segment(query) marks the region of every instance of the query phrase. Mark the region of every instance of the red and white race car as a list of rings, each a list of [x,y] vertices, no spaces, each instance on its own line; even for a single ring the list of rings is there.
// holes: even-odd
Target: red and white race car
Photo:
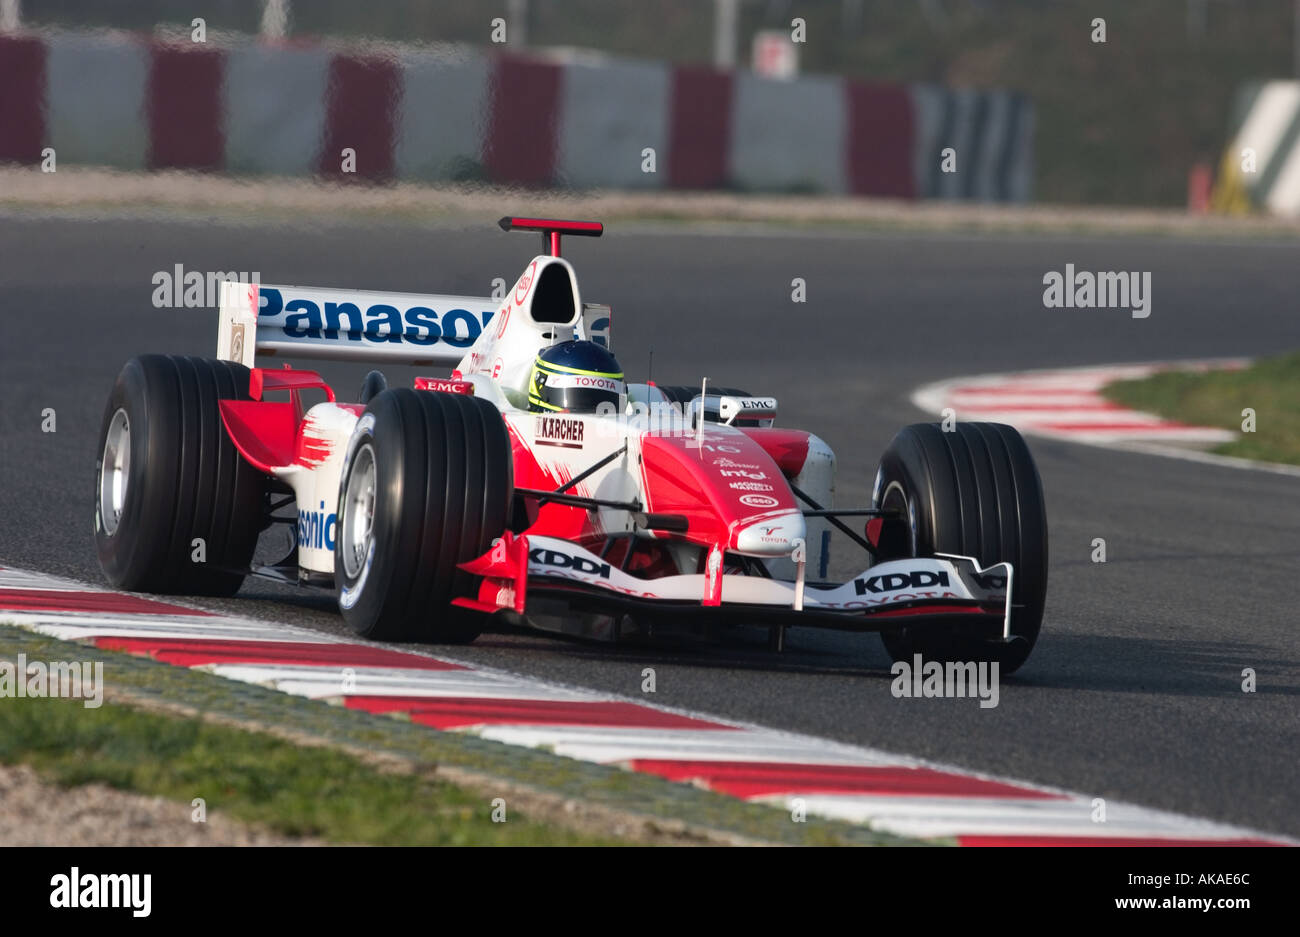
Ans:
[[[146,354],[129,361],[119,375],[105,410],[97,477],[96,539],[102,570],[116,588],[175,594],[233,594],[248,574],[333,589],[346,622],[372,639],[462,642],[476,638],[491,613],[552,630],[612,640],[636,634],[701,633],[723,624],[762,625],[778,650],[790,625],[879,631],[894,659],[999,660],[1005,673],[1023,664],[1039,633],[1047,581],[1047,525],[1039,475],[1022,437],[1010,426],[982,423],[914,424],[899,431],[882,456],[870,507],[834,508],[834,455],[812,433],[774,427],[776,399],[732,390],[625,384],[620,374],[546,365],[548,349],[610,347],[610,307],[582,302],[574,269],[560,254],[561,235],[600,236],[600,223],[506,218],[503,229],[541,231],[545,245],[502,299],[381,293],[222,282],[217,359]],[[256,354],[453,367],[449,377],[417,378],[413,388],[389,388],[378,369],[368,374],[357,403],[342,403],[315,371],[254,367]],[[833,528],[862,548],[863,570],[845,582],[825,582]],[[293,549],[279,564],[251,565],[259,534],[278,522],[293,528]],[[584,377],[604,395],[596,408],[553,403],[583,398]],[[328,399],[304,409],[306,390]]]

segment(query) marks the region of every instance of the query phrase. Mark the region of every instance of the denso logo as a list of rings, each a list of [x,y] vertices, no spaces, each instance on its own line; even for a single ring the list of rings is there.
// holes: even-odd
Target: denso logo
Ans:
[[[907,573],[894,573],[875,576],[865,579],[854,580],[856,594],[860,596],[869,593],[890,592],[905,588],[917,588],[949,585],[949,578],[947,572],[935,572],[923,570]]]
[[[535,564],[573,570],[575,572],[597,576],[604,579],[609,579],[611,574],[611,565],[606,563],[599,563],[580,557],[575,557],[553,550],[538,548],[529,551],[529,561]]]
[[[323,510],[325,506],[322,500],[319,511],[304,511],[300,509],[298,513],[298,526],[297,543],[300,548],[325,549],[334,550],[337,517],[335,513],[326,514]]]
[[[440,314],[427,307],[416,306],[403,310],[391,305],[377,304],[362,308],[351,302],[317,301],[272,288],[261,287],[261,303],[258,313],[259,320],[275,320],[289,338],[355,342],[402,343],[425,346],[441,343],[459,348],[467,348],[474,343],[493,314],[490,310],[476,314],[464,308],[449,309]]]

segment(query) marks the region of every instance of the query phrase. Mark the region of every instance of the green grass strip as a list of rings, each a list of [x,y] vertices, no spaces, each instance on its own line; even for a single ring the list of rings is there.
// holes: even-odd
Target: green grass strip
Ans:
[[[384,772],[342,752],[327,748],[301,747],[265,734],[109,704],[92,710],[73,700],[19,699],[0,702],[0,762],[29,764],[45,777],[65,787],[99,782],[114,788],[178,801],[178,811],[195,798],[203,798],[208,808],[287,836],[320,838],[333,843],[388,845],[589,845],[618,842],[590,838],[506,812],[506,822],[493,822],[488,799],[447,783],[414,775]]]
[[[1107,386],[1102,393],[1108,400],[1185,423],[1223,428],[1239,433],[1236,440],[1219,445],[1213,451],[1219,454],[1271,462],[1300,464],[1300,351],[1262,359],[1241,370],[1219,370],[1204,372],[1166,371],[1141,379],[1116,382]],[[1247,410],[1254,410],[1255,432],[1242,432]]]
[[[425,777],[437,765],[500,781],[508,805],[512,785],[597,808],[657,819],[669,832],[683,825],[744,840],[792,845],[917,845],[918,841],[874,831],[865,826],[810,817],[797,823],[785,809],[756,804],[648,775],[576,760],[461,733],[434,731],[403,718],[353,710],[81,643],[61,641],[0,622],[0,660],[14,661],[20,652],[30,661],[103,661],[107,692],[127,693],[140,702],[183,706],[254,728],[270,726],[328,748],[302,747],[267,734],[105,703],[100,710],[85,709],[78,701],[0,699],[0,761],[29,763],[61,784],[97,782],[188,802],[203,796],[209,808],[289,834],[318,836],[331,842],[420,843],[575,843],[597,841],[525,821],[510,810],[507,823],[491,823],[492,783],[468,793]],[[360,751],[404,760],[414,773],[392,775],[348,754]]]

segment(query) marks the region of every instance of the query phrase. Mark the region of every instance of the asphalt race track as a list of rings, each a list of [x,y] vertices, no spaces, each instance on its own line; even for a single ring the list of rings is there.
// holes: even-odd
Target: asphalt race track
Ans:
[[[1300,651],[1295,595],[1300,548],[1297,478],[1031,439],[1048,498],[1053,566],[1043,636],[1022,673],[1003,680],[999,706],[982,710],[976,700],[894,699],[888,659],[876,636],[794,630],[784,655],[770,654],[758,629],[724,645],[612,648],[528,633],[491,633],[448,656],[593,688],[636,696],[644,667],[656,668],[658,703],[730,716],[1294,836],[1300,834]],[[899,425],[924,418],[907,399],[924,382],[966,374],[1099,363],[1268,353],[1300,346],[1296,285],[1300,251],[1293,243],[1201,243],[1154,239],[856,234],[838,229],[784,235],[773,229],[698,231],[683,227],[614,225],[600,241],[568,239],[565,254],[577,265],[585,299],[614,305],[614,346],[630,379],[644,380],[651,347],[658,382],[696,383],[702,377],[780,398],[779,424],[812,430],[829,441],[839,455],[838,505],[866,504],[878,454]],[[484,295],[498,275],[511,282],[537,246],[535,238],[485,229],[304,222],[271,227],[206,220],[84,220],[0,218],[0,563],[101,582],[92,536],[94,460],[103,405],[117,370],[130,356],[149,351],[213,355],[216,311],[152,308],[152,274],[173,269],[259,271],[264,282]],[[1134,320],[1126,310],[1044,309],[1042,276],[1071,262],[1080,270],[1152,271],[1151,317]],[[250,579],[237,599],[200,604],[333,632],[344,629],[329,597]],[[353,399],[364,367],[323,366],[342,398]],[[790,302],[794,277],[807,281],[807,304]],[[1092,540],[1106,539],[1108,563],[1091,563]],[[1245,667],[1257,671],[1258,693],[1240,691]],[[41,432],[43,409],[55,408],[57,432]],[[411,369],[389,369],[390,384],[409,380]],[[844,550],[836,572],[860,569]]]

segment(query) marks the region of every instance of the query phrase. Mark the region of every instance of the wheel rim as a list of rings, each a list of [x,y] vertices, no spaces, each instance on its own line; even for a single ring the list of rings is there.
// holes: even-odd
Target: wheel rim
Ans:
[[[918,529],[916,509],[914,501],[908,496],[898,481],[891,481],[885,491],[880,502],[881,509],[887,511],[894,511],[902,514],[906,519],[909,536],[909,556],[913,557],[917,556],[918,548]]]
[[[356,579],[361,573],[365,566],[373,535],[373,523],[376,487],[376,470],[373,449],[368,443],[357,451],[346,487],[342,509],[342,530],[339,547],[342,551],[344,571],[348,579]]]
[[[129,480],[130,458],[130,430],[129,419],[124,409],[120,408],[113,415],[107,431],[102,455],[99,492],[99,510],[106,535],[112,536],[118,528],[124,508]]]

